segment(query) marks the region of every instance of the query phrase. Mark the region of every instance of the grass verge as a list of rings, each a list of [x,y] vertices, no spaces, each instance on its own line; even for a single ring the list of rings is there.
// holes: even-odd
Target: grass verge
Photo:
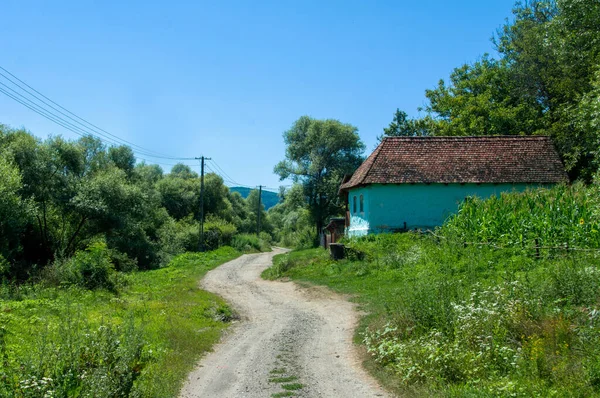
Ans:
[[[385,386],[403,396],[493,397],[600,396],[600,271],[597,252],[564,253],[538,258],[530,251],[454,244],[428,236],[407,233],[372,236],[352,242],[355,257],[340,261],[331,261],[323,249],[309,249],[276,256],[272,268],[264,272],[263,277],[270,279],[288,277],[294,280],[325,285],[339,292],[352,295],[368,315],[363,318],[356,334],[356,341],[364,346],[371,355],[366,366]]]
[[[208,253],[187,253],[174,258],[168,266],[161,269],[124,275],[123,285],[118,294],[103,290],[90,291],[78,288],[51,288],[35,285],[15,287],[0,286],[0,357],[3,365],[0,369],[0,397],[74,397],[85,396],[108,397],[175,397],[184,379],[202,353],[210,349],[234,315],[225,302],[218,297],[198,288],[198,280],[209,270],[241,254],[228,246]]]

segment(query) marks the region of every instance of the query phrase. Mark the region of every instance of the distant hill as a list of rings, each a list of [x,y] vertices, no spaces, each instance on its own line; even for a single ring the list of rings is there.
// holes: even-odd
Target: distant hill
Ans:
[[[274,206],[279,202],[279,198],[277,194],[273,192],[262,190],[261,200],[266,210]],[[247,198],[247,197],[252,189],[243,187],[230,187],[230,191],[235,192],[239,192],[243,198]]]

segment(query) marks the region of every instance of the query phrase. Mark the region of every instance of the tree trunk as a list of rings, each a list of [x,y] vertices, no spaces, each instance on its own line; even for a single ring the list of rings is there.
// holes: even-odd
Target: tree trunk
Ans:
[[[71,237],[65,249],[65,253],[70,255],[74,254],[70,251],[70,249],[74,242],[81,229],[85,223],[87,219],[84,215],[81,220],[76,230],[72,236]],[[73,248],[73,252],[74,252],[74,246]]]

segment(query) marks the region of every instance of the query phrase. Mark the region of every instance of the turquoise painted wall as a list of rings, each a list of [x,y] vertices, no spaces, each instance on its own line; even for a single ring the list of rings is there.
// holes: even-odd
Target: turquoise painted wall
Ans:
[[[348,198],[349,202],[350,220],[350,225],[347,230],[347,234],[350,236],[363,236],[370,232],[370,225],[369,221],[370,217],[370,202],[371,198],[370,195],[372,191],[371,187],[364,187],[351,190]],[[360,196],[363,195],[363,212],[360,211]],[[354,207],[354,200],[356,200],[356,210]]]
[[[521,191],[534,186],[525,184],[424,184],[374,184],[368,186],[349,190],[350,225],[347,230],[348,236],[362,236],[372,232],[376,233],[403,228],[405,221],[408,229],[421,228],[431,228],[442,225],[446,218],[457,211],[460,203],[468,196],[478,196],[482,198],[498,195],[502,192]],[[363,195],[364,205],[361,213],[359,207],[360,195]],[[358,199],[356,212],[353,205],[354,197]]]

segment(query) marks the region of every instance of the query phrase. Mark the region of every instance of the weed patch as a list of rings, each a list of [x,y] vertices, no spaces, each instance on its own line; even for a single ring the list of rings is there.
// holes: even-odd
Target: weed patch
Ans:
[[[0,397],[81,397],[85,396],[106,397],[176,397],[183,380],[193,366],[199,355],[208,350],[219,338],[221,332],[235,315],[220,298],[197,288],[198,280],[209,270],[238,256],[240,252],[224,247],[212,252],[184,254],[173,259],[169,266],[156,270],[127,274],[118,294],[105,289],[89,290],[74,285],[60,288],[37,285],[5,286],[0,289],[0,355],[3,365],[0,369]]]
[[[326,285],[339,292],[351,294],[368,315],[362,321],[355,340],[366,347],[374,364],[370,366],[386,385],[400,394],[454,396],[600,396],[598,387],[600,334],[600,270],[595,252],[574,252],[536,258],[529,253],[515,249],[503,250],[484,245],[464,245],[431,236],[406,233],[371,236],[349,242],[362,255],[334,263],[323,249],[304,250],[276,256],[274,263],[286,265],[263,275],[267,277],[284,276],[295,280]]]
[[[282,384],[281,387],[285,390],[291,391],[303,389],[303,385],[299,383],[290,383],[288,384]]]
[[[296,376],[287,376],[283,377],[278,377],[269,379],[269,382],[272,383],[288,383],[294,381],[295,381],[299,378]]]
[[[293,392],[289,391],[282,391],[284,392],[280,392],[272,394],[271,397],[275,398],[286,397],[291,397],[295,395]]]

